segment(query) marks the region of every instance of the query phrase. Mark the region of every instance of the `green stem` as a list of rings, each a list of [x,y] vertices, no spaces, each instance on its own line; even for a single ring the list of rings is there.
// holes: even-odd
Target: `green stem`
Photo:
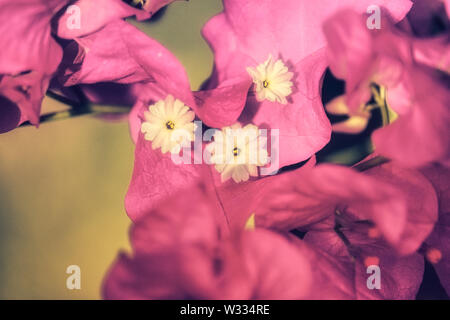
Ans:
[[[68,119],[81,116],[88,115],[115,114],[125,114],[129,112],[130,108],[125,106],[107,105],[96,104],[96,105],[86,102],[78,103],[58,94],[51,91],[49,91],[45,94],[49,97],[70,107],[70,109],[61,111],[54,112],[42,115],[39,122],[44,123]],[[27,121],[19,126],[22,127],[33,125]]]
[[[390,159],[386,158],[382,156],[377,156],[364,162],[362,162],[355,166],[353,167],[358,171],[363,172],[386,163],[390,162]]]
[[[79,105],[80,104],[67,98],[52,91],[48,90],[46,93],[47,96],[63,104],[73,107],[75,107]]]
[[[40,118],[39,123],[44,123],[56,121],[63,120],[80,116],[89,114],[93,114],[92,113],[89,109],[78,109],[80,110],[74,109],[69,109],[71,110],[66,110],[62,111],[54,112],[42,115]],[[26,121],[20,125],[20,127],[24,127],[33,125],[30,122]]]

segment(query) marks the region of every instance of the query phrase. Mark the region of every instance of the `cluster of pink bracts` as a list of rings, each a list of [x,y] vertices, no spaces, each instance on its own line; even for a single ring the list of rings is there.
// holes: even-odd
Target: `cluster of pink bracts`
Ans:
[[[449,202],[450,36],[449,31],[427,37],[433,14],[450,15],[450,0],[424,1],[390,0],[223,0],[224,10],[205,24],[202,33],[214,52],[214,72],[201,91],[192,92],[185,69],[168,50],[123,19],[127,17],[146,19],[171,0],[140,1],[139,9],[119,0],[0,0],[0,133],[12,130],[25,121],[38,125],[42,100],[48,88],[67,93],[76,84],[90,100],[134,104],[129,114],[131,135],[136,144],[134,172],[125,202],[128,215],[133,221],[131,239],[134,250],[132,255],[120,254],[105,279],[103,295],[110,299],[414,299],[422,282],[425,259],[432,263],[444,288],[450,294],[450,206]],[[164,143],[150,117],[159,117],[164,103],[173,103],[174,98],[183,103],[207,126],[218,129],[238,123],[279,131],[278,155],[281,168],[308,160],[302,167],[269,176],[260,176],[253,170],[239,174],[242,179],[224,179],[225,168],[204,164],[175,164],[164,148]],[[376,151],[359,166],[347,167],[332,164],[316,164],[314,155],[330,142],[331,131],[357,133],[365,128],[370,117],[366,102],[371,99],[374,82],[387,91],[386,103],[396,116],[395,121],[374,131],[371,137]],[[324,106],[321,97],[322,80],[327,67],[338,78],[345,81],[345,93]],[[368,288],[366,269],[370,264],[380,267],[381,288]],[[367,8],[374,5],[381,8],[381,28],[368,28]],[[81,13],[79,28],[70,28],[68,5],[77,5]],[[100,88],[106,84],[119,85],[128,94],[115,97]],[[347,120],[331,125],[324,109],[331,114],[347,115]],[[179,111],[183,121],[191,121],[195,116],[186,108]]]

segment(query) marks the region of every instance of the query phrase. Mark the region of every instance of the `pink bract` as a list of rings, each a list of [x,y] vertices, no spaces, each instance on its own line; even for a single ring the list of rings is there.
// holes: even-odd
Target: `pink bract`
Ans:
[[[322,33],[322,24],[337,8],[349,6],[364,13],[369,5],[379,5],[387,7],[396,19],[402,18],[411,6],[410,1],[351,1],[340,2],[324,0],[311,2],[311,1],[286,0],[281,2],[272,0],[258,1],[250,1],[224,0],[224,11],[209,21],[203,29],[204,36],[214,51],[215,65],[208,87],[213,88],[219,86],[225,81],[235,78],[250,77],[246,72],[246,67],[254,67],[264,62],[270,54],[276,59],[282,59],[294,74],[294,92],[289,98],[287,107],[275,102],[266,101],[259,103],[250,95],[247,104],[234,105],[230,104],[229,109],[242,111],[240,121],[246,123],[250,122],[261,127],[280,130],[280,165],[284,166],[305,160],[323,147],[330,139],[330,124],[324,113],[320,98],[321,90],[321,80],[327,66],[322,49],[327,45]],[[239,118],[229,118],[227,125],[230,125]],[[248,89],[243,85],[242,90]]]
[[[308,294],[311,283],[310,275],[311,267],[304,253],[280,235],[264,230],[229,232],[221,220],[220,206],[213,201],[214,195],[207,185],[195,183],[190,187],[173,196],[162,200],[159,205],[137,220],[131,234],[134,251],[132,256],[121,254],[107,276],[104,286],[104,297],[108,299],[300,299]]]
[[[443,66],[446,61],[444,39],[438,39],[427,41],[417,40],[395,29],[391,20],[386,16],[382,18],[383,23],[381,30],[368,30],[364,17],[353,11],[343,11],[336,14],[325,23],[324,31],[329,41],[329,59],[332,72],[338,77],[345,80],[346,84],[345,102],[351,113],[357,114],[359,109],[370,100],[371,92],[370,85],[374,83],[384,86],[387,91],[387,105],[398,114],[398,118],[389,125],[376,131],[372,136],[377,152],[410,167],[419,167],[431,162],[445,159],[449,154],[449,128],[450,112],[447,106],[449,99],[449,90],[445,87],[446,75],[441,79],[437,72],[430,70],[429,66]],[[431,96],[428,92],[435,92]]]
[[[51,0],[32,0],[12,1],[0,0],[0,7],[0,44],[2,48],[0,55],[0,94],[2,98],[9,100],[9,107],[2,108],[0,112],[1,124],[0,133],[13,129],[21,123],[28,120],[37,125],[42,100],[49,84],[51,76],[56,69],[62,57],[62,50],[52,36],[51,31],[51,21],[54,16],[66,3],[65,1]]]

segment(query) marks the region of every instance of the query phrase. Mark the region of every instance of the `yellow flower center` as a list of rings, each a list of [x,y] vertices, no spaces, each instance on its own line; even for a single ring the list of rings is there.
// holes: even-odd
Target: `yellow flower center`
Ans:
[[[175,127],[175,123],[172,121],[170,120],[166,122],[166,128],[169,130],[173,130]]]
[[[193,121],[196,115],[180,100],[176,99],[169,94],[164,100],[160,100],[153,105],[149,106],[148,111],[144,112],[145,120],[141,126],[141,132],[144,133],[144,138],[149,141],[152,141],[152,149],[161,148],[162,153],[170,152],[175,154],[181,152],[181,147],[189,143],[194,140],[195,125]]]
[[[289,72],[288,68],[281,59],[275,61],[270,54],[269,57],[266,61],[255,68],[251,67],[246,68],[252,78],[255,85],[255,91],[257,100],[260,101],[266,100],[283,104],[287,104],[287,98],[292,92],[293,81],[291,81],[293,77],[293,73]]]
[[[260,134],[258,127],[251,124],[242,127],[238,122],[230,127],[226,127],[215,133],[213,142],[206,147],[211,153],[211,162],[215,165],[215,169],[220,173],[222,182],[224,182],[231,178],[237,183],[249,180],[250,176],[258,176],[258,167],[264,166],[268,163],[267,138]]]

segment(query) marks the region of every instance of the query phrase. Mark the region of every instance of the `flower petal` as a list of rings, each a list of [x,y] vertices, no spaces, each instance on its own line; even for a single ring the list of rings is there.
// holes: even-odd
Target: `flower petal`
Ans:
[[[406,166],[414,167],[423,166],[430,162],[444,159],[449,157],[450,133],[448,124],[450,120],[450,113],[447,104],[450,99],[449,91],[438,82],[426,73],[416,69],[405,73],[404,81],[395,88],[390,88],[388,95],[389,105],[392,109],[402,111],[397,120],[393,123],[374,132],[372,138],[378,153],[395,160]],[[405,98],[405,92],[409,94]]]
[[[133,174],[131,181],[125,200],[125,207],[128,215],[133,221],[154,208],[159,201],[176,193],[181,189],[195,182],[200,177],[200,170],[199,165],[187,164],[175,164],[171,157],[170,153],[163,155],[159,149],[153,150],[150,142],[145,140],[142,134],[140,134],[137,143],[135,153],[135,160]]]
[[[194,93],[196,101],[198,117],[207,125],[211,127],[220,128],[234,124],[240,115],[245,105],[247,97],[247,94],[251,84],[251,80],[248,78],[241,78],[226,81],[219,87],[214,89],[198,91]]]
[[[51,34],[51,26],[50,22],[53,16],[65,3],[65,1],[55,0],[22,0],[14,1],[0,0],[0,35],[0,45],[2,49],[0,52],[0,74],[9,74],[13,75],[28,71],[43,71],[47,74],[53,73],[61,60],[62,50]]]
[[[134,8],[121,0],[78,0],[72,4],[60,18],[58,22],[58,27],[57,34],[60,38],[71,39],[88,35],[100,29],[106,25],[116,20],[128,17],[135,16],[140,20],[142,20],[150,17],[151,15],[145,11]],[[78,25],[73,25],[74,21],[80,24]],[[75,20],[79,18],[79,22]]]
[[[160,44],[146,35],[130,24],[120,20],[109,24],[99,31],[91,35],[76,39],[79,48],[73,47],[66,49],[66,57],[69,67],[73,62],[75,66],[65,70],[64,81],[66,86],[82,83],[113,82],[129,84],[140,83],[147,85],[141,88],[143,96],[147,88],[151,91],[158,90],[160,98],[165,98],[169,93],[189,105],[194,107],[194,101],[190,89],[189,81],[185,70],[176,57]],[[76,58],[69,58],[71,52]]]
[[[279,146],[274,146],[278,152],[280,167],[300,162],[307,159],[326,145],[329,141],[331,134],[331,125],[325,113],[321,100],[321,79],[326,69],[325,50],[320,50],[299,63],[295,67],[295,83],[296,91],[289,98],[287,106],[268,101],[258,102],[255,97],[250,97],[244,111],[239,120],[244,123],[251,122],[260,128],[279,129]]]
[[[424,270],[424,264],[423,257],[417,253],[404,257],[399,257],[396,252],[382,241],[367,238],[367,236],[356,232],[347,231],[343,233],[351,244],[350,252],[353,247],[357,255],[352,258],[349,253],[349,249],[334,231],[309,231],[304,240],[307,244],[316,248],[319,259],[316,272],[326,274],[331,281],[322,281],[317,284],[318,289],[313,291],[313,299],[360,299],[364,300],[371,299],[414,299],[420,287]],[[380,289],[369,289],[367,285],[368,279],[371,275],[367,268],[367,257],[377,257],[380,273]],[[321,260],[327,262],[329,266],[322,264]]]
[[[337,2],[332,0],[322,0],[313,2],[306,0],[287,0],[281,3],[275,0],[251,0],[243,2],[238,0],[225,0],[224,5],[224,12],[211,19],[204,27],[203,34],[214,50],[216,68],[215,73],[219,82],[225,79],[242,75],[251,60],[257,63],[264,61],[271,52],[274,57],[280,54],[284,60],[292,63],[296,63],[316,51],[324,47],[326,43],[321,31],[323,22],[340,7],[350,7],[360,12],[365,12],[370,5],[378,5],[386,7],[396,20],[403,18],[411,6],[411,2],[407,0],[393,2],[384,0],[349,0]]]
[[[289,231],[296,228],[307,227],[322,220],[335,215],[337,209],[346,208],[349,212],[363,214],[359,218],[372,220],[379,228],[383,235],[392,243],[397,243],[403,231],[406,220],[406,200],[401,191],[387,184],[348,168],[334,165],[320,165],[309,170],[298,170],[278,176],[260,192],[260,200],[254,209],[256,225]]]
[[[428,236],[431,232],[438,218],[438,201],[433,187],[427,179],[419,172],[414,170],[402,168],[392,163],[389,163],[370,169],[366,173],[377,180],[395,187],[402,191],[407,203],[407,207],[406,224],[398,242],[394,245],[400,254],[409,254],[418,250],[422,243]]]
[[[439,250],[442,256],[440,260],[434,266],[439,278],[447,293],[450,294],[450,230],[450,187],[449,183],[450,179],[450,171],[448,167],[435,164],[421,170],[424,175],[431,181],[437,193],[439,201],[439,219],[432,233],[426,241],[426,242],[430,248],[434,248]]]

